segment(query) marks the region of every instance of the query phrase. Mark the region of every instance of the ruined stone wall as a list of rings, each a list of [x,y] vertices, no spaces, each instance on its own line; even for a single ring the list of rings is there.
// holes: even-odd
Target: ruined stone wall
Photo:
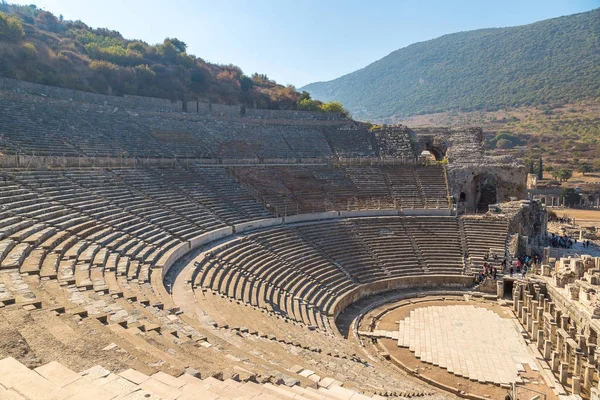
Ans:
[[[8,78],[0,78],[0,91],[22,93],[70,101],[111,106],[121,108],[165,112],[185,112],[181,101],[173,101],[166,99],[127,95],[121,96],[112,96],[63,88],[16,80]],[[207,115],[231,117],[246,117],[262,119],[288,119],[311,120],[339,120],[345,118],[339,113],[329,113],[287,110],[274,110],[246,108],[244,113],[240,105],[211,104],[205,101],[191,101],[186,103],[186,112]]]
[[[497,184],[497,202],[503,202],[510,201],[512,197],[518,199],[522,199],[526,197],[526,173],[524,166],[489,164],[483,159],[480,164],[472,163],[462,165],[460,162],[448,163],[448,179],[451,196],[459,200],[463,192],[465,195],[465,207],[474,209],[477,205],[478,178],[485,175],[495,177]]]
[[[414,159],[417,154],[415,154],[416,144],[412,133],[407,126],[400,125],[393,126],[384,126],[373,130],[378,150],[380,156],[386,158],[401,158]]]
[[[492,157],[485,154],[483,144],[482,128],[463,128],[459,129],[441,128],[420,128],[414,130],[418,146],[418,151],[429,150],[438,158],[442,153],[446,156],[450,195],[457,201],[464,198],[462,206],[468,209],[476,208],[481,197],[482,186],[487,182],[495,182],[496,190],[496,202],[502,202],[509,201],[511,197],[518,199],[525,198],[527,187],[527,174],[522,162],[509,157]]]
[[[105,95],[68,89],[5,78],[0,78],[0,90],[31,94],[40,96],[72,101],[136,109],[142,109],[159,111],[182,112],[182,107],[180,102],[175,102],[165,99],[126,95],[122,97]]]

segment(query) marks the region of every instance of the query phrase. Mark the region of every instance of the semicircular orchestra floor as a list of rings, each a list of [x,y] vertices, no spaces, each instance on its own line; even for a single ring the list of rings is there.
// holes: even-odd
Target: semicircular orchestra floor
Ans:
[[[497,302],[475,299],[469,296],[455,296],[444,298],[435,297],[402,300],[375,308],[363,315],[358,327],[358,336],[372,338],[374,345],[365,342],[367,351],[386,352],[395,364],[429,382],[436,382],[457,393],[461,392],[493,398],[503,398],[512,383],[546,394],[546,399],[557,399],[562,388],[547,369],[547,365],[539,363],[536,351],[528,342],[518,321],[508,307]]]

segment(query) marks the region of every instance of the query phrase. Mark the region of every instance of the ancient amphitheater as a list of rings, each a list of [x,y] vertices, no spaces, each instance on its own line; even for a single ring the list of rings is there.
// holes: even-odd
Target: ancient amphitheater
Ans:
[[[401,126],[375,128],[332,114],[260,110],[203,103],[180,104],[158,99],[101,96],[0,78],[0,399],[383,399],[503,398],[511,390],[519,399],[598,398],[598,361],[595,351],[599,331],[596,289],[600,274],[600,257],[557,255],[543,248],[547,217],[543,206],[526,200],[526,172],[517,162],[484,155],[480,130],[414,129]],[[542,265],[523,279],[510,276],[500,268],[498,279],[474,282],[488,252],[506,258],[535,251],[545,255]]]

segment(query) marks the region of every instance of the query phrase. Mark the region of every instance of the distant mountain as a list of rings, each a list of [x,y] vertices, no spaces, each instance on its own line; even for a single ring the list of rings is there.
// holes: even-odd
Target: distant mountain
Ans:
[[[450,111],[494,110],[514,106],[572,102],[587,99],[600,99],[600,8],[588,12],[546,20],[523,26],[487,29],[451,34],[400,49],[366,67],[331,81],[312,83],[300,89],[309,92],[313,98],[325,101],[339,101],[358,119],[386,122],[411,115]]]

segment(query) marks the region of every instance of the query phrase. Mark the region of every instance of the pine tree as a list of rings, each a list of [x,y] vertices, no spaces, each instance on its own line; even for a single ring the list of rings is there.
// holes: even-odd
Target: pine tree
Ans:
[[[542,180],[543,178],[543,164],[541,156],[539,159],[538,165],[538,169],[537,173],[538,177],[538,180]]]

